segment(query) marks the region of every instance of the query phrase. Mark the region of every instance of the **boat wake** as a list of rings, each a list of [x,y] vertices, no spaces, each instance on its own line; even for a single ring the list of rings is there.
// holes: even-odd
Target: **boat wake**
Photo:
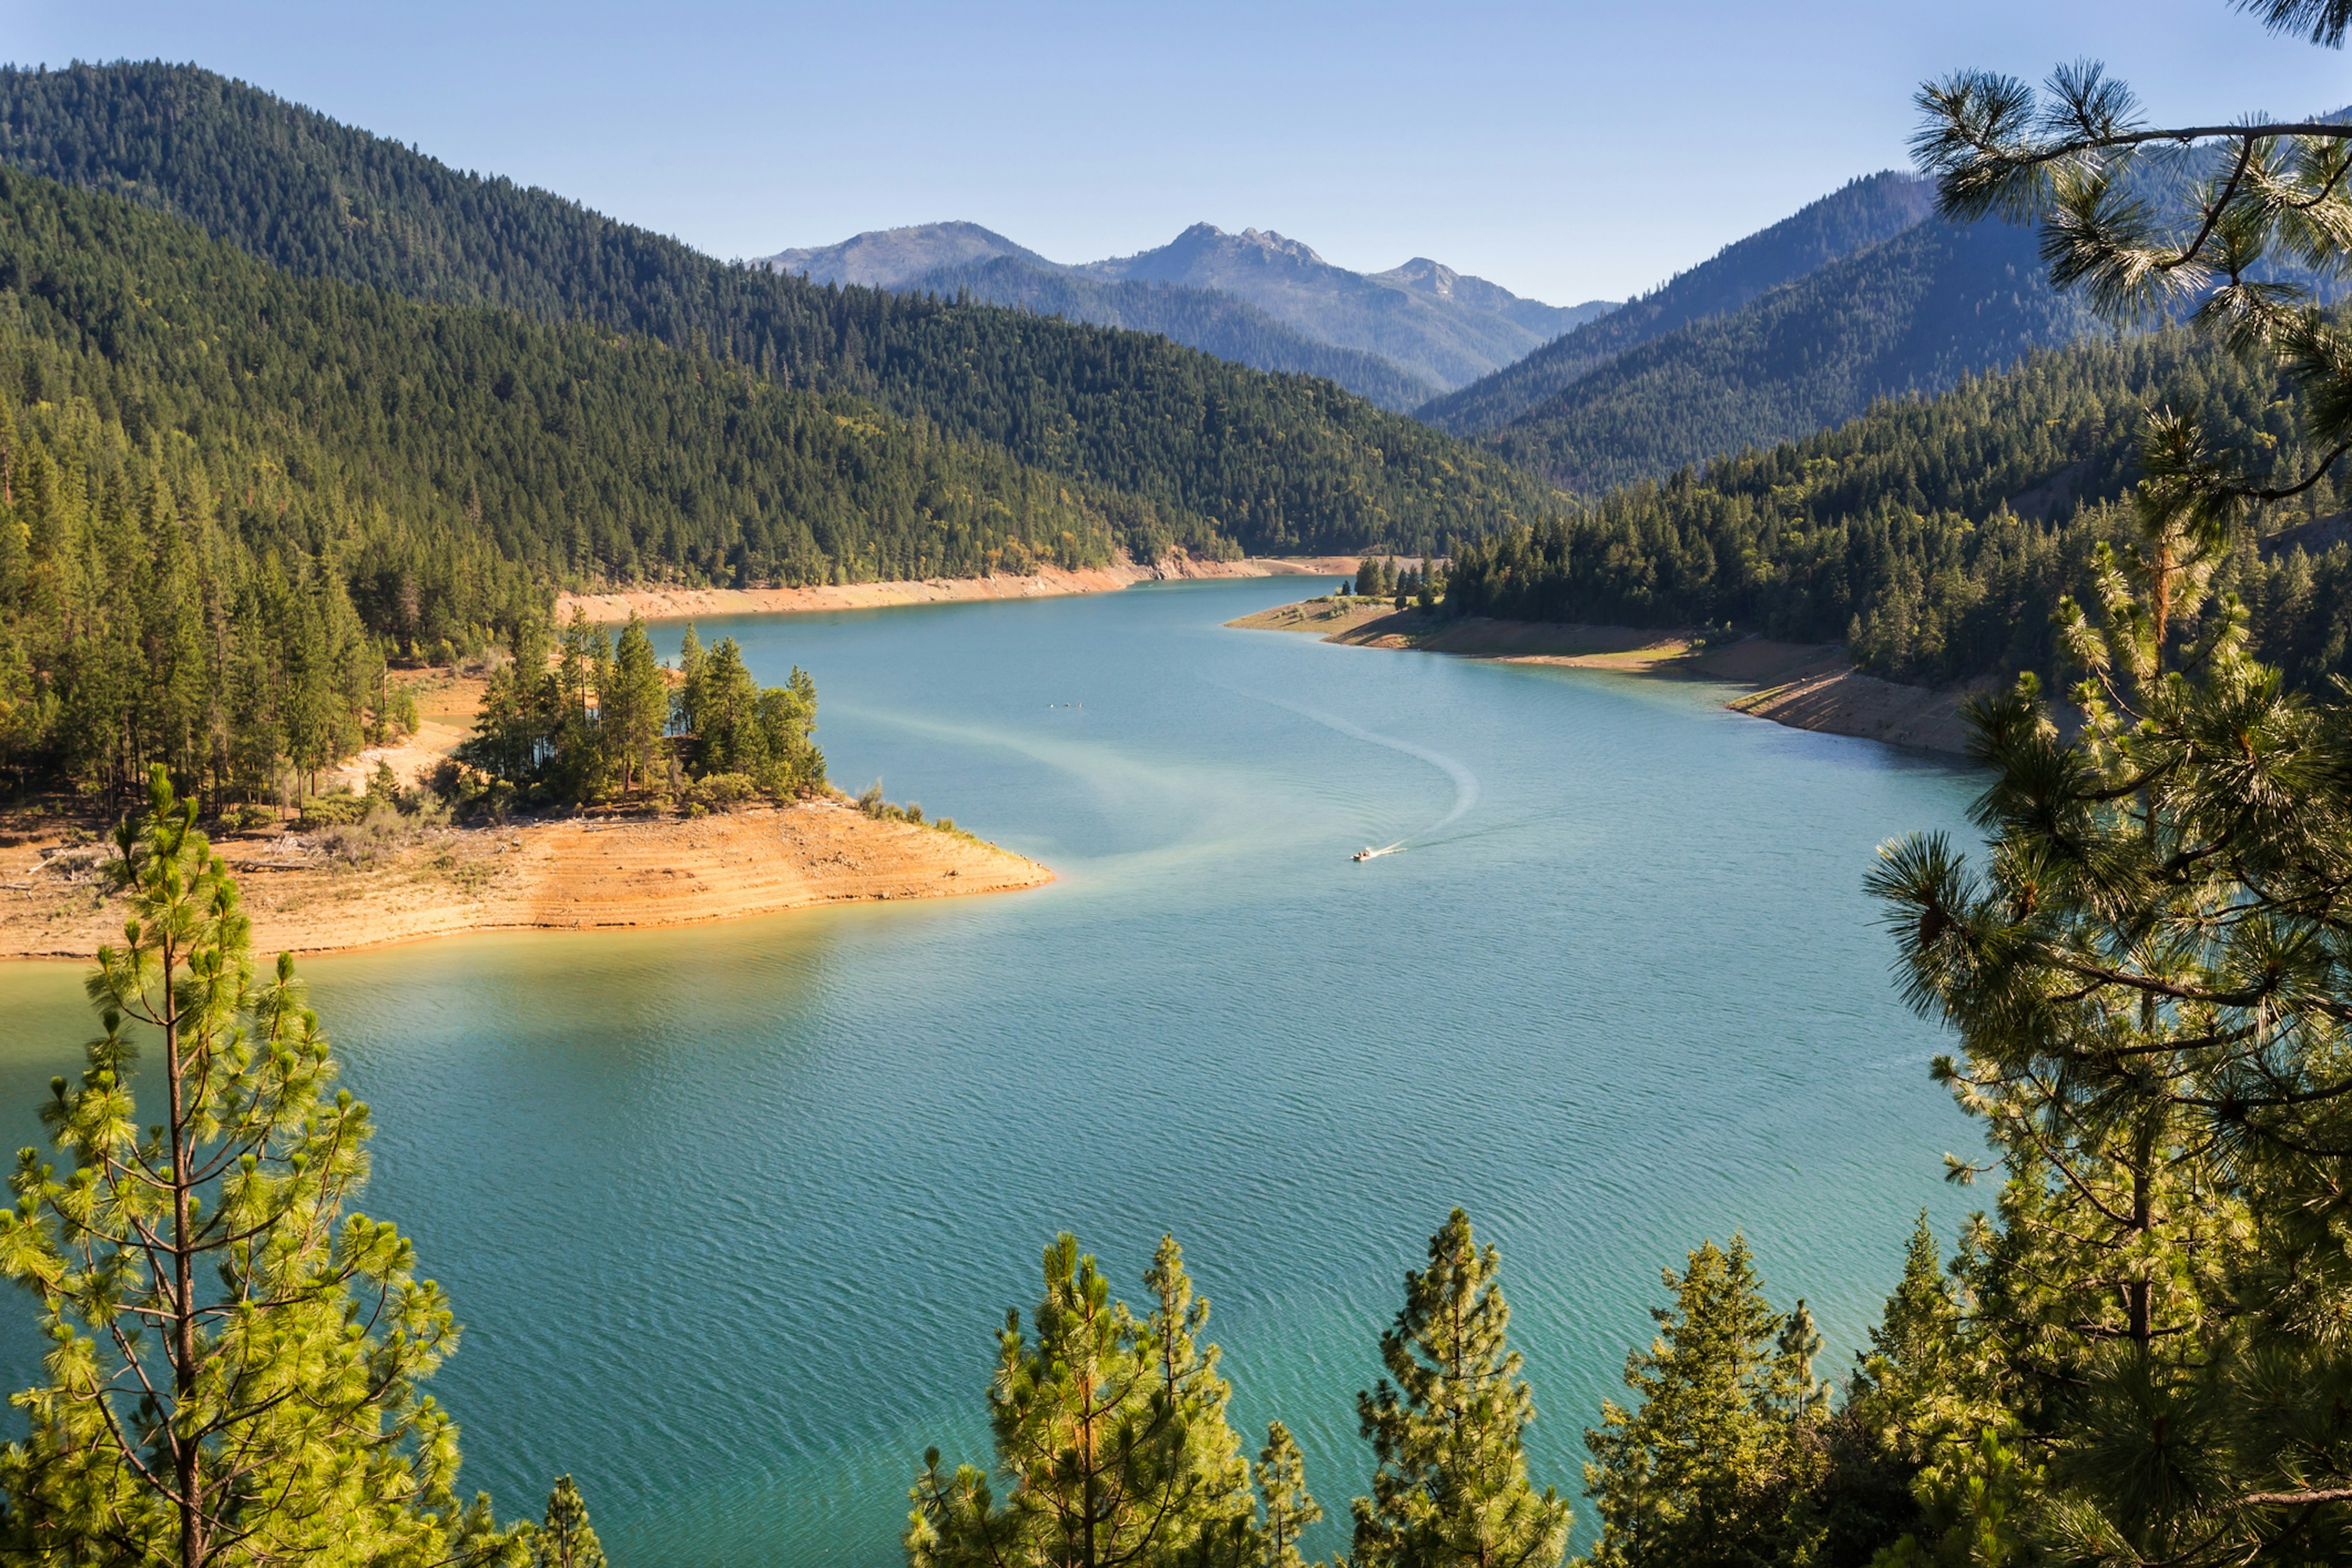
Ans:
[[[1454,785],[1454,798],[1450,809],[1427,827],[1384,848],[1362,852],[1352,858],[1360,861],[1397,852],[1412,842],[1428,839],[1463,817],[1477,802],[1481,790],[1475,774],[1456,759],[1411,742],[1367,730],[1347,721],[1271,696],[1224,687],[1236,694],[1281,709],[1348,737],[1412,756],[1433,766],[1447,774]]]

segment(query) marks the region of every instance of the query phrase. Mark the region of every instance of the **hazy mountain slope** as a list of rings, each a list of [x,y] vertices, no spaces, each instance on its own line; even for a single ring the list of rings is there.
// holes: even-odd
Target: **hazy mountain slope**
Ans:
[[[1498,316],[1520,325],[1546,342],[1619,308],[1616,301],[1592,300],[1573,306],[1555,306],[1518,296],[1486,279],[1465,274],[1427,258],[1415,258],[1397,268],[1370,275],[1371,281]]]
[[[1887,172],[1858,179],[1779,223],[1727,247],[1713,258],[1518,361],[1422,407],[1416,416],[1453,433],[1468,434],[1498,428],[1546,401],[1617,355],[1698,320],[1737,310],[1769,289],[1893,237],[1933,214],[1933,184],[1906,174]]]
[[[946,222],[862,233],[835,246],[785,250],[754,263],[816,282],[898,289],[937,268],[974,265],[1009,257],[1042,268],[1057,269],[1055,264],[997,233],[968,222]]]
[[[1177,284],[1104,279],[1047,259],[984,227],[968,223],[943,223],[864,233],[834,246],[782,251],[756,263],[821,283],[847,283],[953,297],[961,291],[978,300],[1105,326],[1158,333],[1171,341],[1270,373],[1320,374],[1387,408],[1404,413],[1428,401],[1443,388],[1381,356],[1320,342],[1229,294]]]
[[[1382,355],[1441,386],[1454,387],[1528,353],[1546,335],[1487,307],[1406,280],[1393,286],[1330,264],[1303,243],[1253,227],[1234,236],[1202,222],[1187,229],[1168,245],[1133,256],[1087,264],[1079,270],[1104,279],[1146,280],[1213,289],[1242,299],[1308,335],[1328,342]],[[1508,295],[1496,285],[1485,284],[1497,295]]]
[[[969,265],[945,267],[910,279],[901,286],[950,297],[963,289],[979,299],[1102,325],[1157,333],[1184,345],[1266,372],[1323,376],[1385,408],[1403,412],[1419,405],[1439,389],[1382,356],[1318,342],[1244,301],[1215,290],[1140,280],[1107,280],[1056,268],[1046,270],[1008,255]]]
[[[755,263],[818,282],[951,293],[959,287],[989,302],[1018,305],[1094,323],[1162,333],[1180,342],[1264,370],[1325,375],[1385,406],[1404,412],[1428,403],[1471,364],[1482,365],[1560,334],[1614,308],[1607,300],[1558,308],[1423,258],[1370,277],[1326,264],[1308,247],[1253,229],[1235,237],[1200,224],[1169,246],[1134,257],[1075,266],[1055,263],[980,225],[952,221],[862,233],[836,245],[785,250]]]
[[[849,393],[1004,448],[1018,460],[1137,498],[1161,517],[1202,519],[1248,548],[1355,550],[1378,542],[1409,550],[1557,508],[1549,487],[1501,462],[1314,379],[1269,376],[1147,335],[1055,320],[1024,311],[861,289],[834,289],[714,258],[547,193],[453,170],[414,151],[194,67],[129,64],[55,71],[0,70],[0,160],[171,211],[282,268],[368,283],[433,300],[501,304],[555,321],[579,319],[726,356],[790,386]]]
[[[1622,353],[1554,399],[1487,438],[1494,449],[1558,482],[1591,490],[1664,473],[1724,452],[1793,439],[1860,415],[1874,400],[1907,392],[1939,392],[1969,370],[2006,365],[2032,348],[2068,342],[2096,327],[2080,300],[2053,290],[2038,258],[2034,232],[1993,221],[1960,227],[1936,219],[1764,295],[1732,314],[1703,320]]]

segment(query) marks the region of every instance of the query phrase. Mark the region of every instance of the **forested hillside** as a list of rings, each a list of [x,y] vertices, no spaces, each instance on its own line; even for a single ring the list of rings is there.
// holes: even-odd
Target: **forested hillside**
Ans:
[[[16,430],[0,440],[0,757],[21,779],[61,777],[101,787],[139,779],[155,760],[212,794],[257,787],[281,763],[314,772],[386,723],[382,676],[388,650],[483,643],[541,615],[551,582],[600,577],[795,582],[978,573],[1106,563],[1119,547],[1216,546],[1202,522],[1018,465],[1000,450],[840,395],[790,391],[724,362],[582,324],[557,327],[499,310],[425,304],[355,285],[278,271],[172,217],[0,168],[0,414]]]
[[[1695,322],[1619,355],[1538,408],[1486,438],[1494,450],[1557,482],[1591,491],[1665,473],[1724,452],[1794,439],[1857,416],[1875,398],[1944,389],[1966,372],[2005,366],[2032,348],[2071,341],[2094,327],[2083,301],[2051,289],[2032,233],[1990,220],[1965,226],[1933,221],[1765,294],[1735,312]]]
[[[1549,510],[1549,487],[1427,428],[1310,378],[1265,375],[1152,338],[995,307],[814,285],[760,268],[725,264],[544,192],[458,172],[408,149],[194,68],[150,64],[0,72],[0,161],[173,212],[278,266],[445,302],[504,305],[552,321],[584,320],[736,362],[784,386],[870,397],[899,414],[993,444],[1048,472],[1122,490],[1154,508],[1197,515],[1251,550],[1349,548],[1376,541],[1412,548]]]
[[[2138,475],[2137,451],[2150,407],[2200,414],[2218,439],[2263,450],[2287,472],[2310,460],[2296,433],[2297,403],[2273,373],[2253,370],[2179,331],[2140,339],[2090,342],[2035,354],[2013,373],[1969,377],[1938,397],[1888,400],[1839,428],[1609,493],[1577,521],[1465,544],[1448,585],[1447,606],[1460,614],[1651,626],[1725,625],[1801,640],[1846,640],[1864,668],[1893,679],[1936,681],[2053,668],[2051,613],[2060,594],[2080,591],[2090,550],[2122,526],[2113,505]],[[2307,688],[2351,668],[2352,550],[2328,538],[2337,491],[2325,479],[2242,539],[2220,580],[2248,601],[2259,651]]]
[[[503,310],[426,305],[370,289],[280,272],[162,215],[0,168],[0,284],[12,304],[7,328],[23,342],[27,401],[84,397],[141,444],[161,430],[269,453],[300,473],[320,475],[420,536],[450,533],[399,569],[443,580],[432,559],[458,542],[487,546],[541,580],[650,577],[796,583],[982,573],[1041,559],[1073,565],[1106,563],[1118,547],[1181,531],[1201,549],[1213,542],[1201,525],[1027,469],[993,448],[897,418],[849,397],[788,391],[727,363],[582,325],[553,327]]]
[[[1528,413],[1621,353],[1697,321],[1736,310],[1768,290],[1885,241],[1927,219],[1934,208],[1932,185],[1906,173],[1885,172],[1857,179],[1767,228],[1727,247],[1713,258],[1516,362],[1419,409],[1418,417],[1457,435],[1494,430]]]

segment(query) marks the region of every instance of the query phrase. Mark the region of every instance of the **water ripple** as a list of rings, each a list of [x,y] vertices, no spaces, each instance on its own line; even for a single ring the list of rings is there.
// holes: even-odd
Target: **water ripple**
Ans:
[[[535,1513],[553,1474],[573,1472],[618,1563],[890,1565],[919,1453],[986,1454],[984,1385],[1005,1309],[1031,1303],[1043,1245],[1073,1228],[1133,1299],[1157,1237],[1173,1229],[1209,1298],[1246,1433],[1278,1415],[1297,1433],[1328,1516],[1309,1555],[1343,1546],[1346,1501],[1368,1479],[1350,1401],[1378,1375],[1377,1337],[1445,1207],[1462,1202],[1497,1243],[1541,1415],[1529,1447],[1535,1475],[1574,1491],[1582,1431],[1650,1324],[1661,1266],[1744,1226],[1778,1299],[1807,1294],[1838,1354],[1860,1341],[1918,1206],[1956,1218],[1937,1158],[1969,1134],[1922,1070],[1935,1037],[1895,1002],[1859,880],[1879,837],[1961,822],[1967,779],[1868,747],[1723,715],[1704,689],[1232,634],[1217,623],[1295,593],[1296,584],[1239,582],[1102,597],[708,625],[772,680],[798,663],[816,677],[835,776],[870,779],[1056,867],[1063,883],[1039,895],[825,911],[671,931],[485,937],[311,963],[316,999],[380,1125],[369,1211],[401,1221],[458,1307],[467,1336],[435,1388],[463,1425],[468,1475],[511,1513]],[[35,1139],[31,1107],[89,1028],[67,965],[0,975],[14,1026],[0,1047],[0,1131]],[[1367,876],[1346,851],[1418,822],[1414,850]],[[21,1312],[0,1321],[0,1354],[21,1384],[40,1349]]]

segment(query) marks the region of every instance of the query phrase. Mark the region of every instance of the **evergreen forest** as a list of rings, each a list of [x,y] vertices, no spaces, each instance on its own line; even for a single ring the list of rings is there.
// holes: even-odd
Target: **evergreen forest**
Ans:
[[[844,397],[788,390],[733,366],[582,325],[558,327],[495,310],[420,304],[373,289],[275,270],[163,215],[8,170],[0,175],[0,695],[6,702],[0,756],[20,783],[127,787],[161,761],[187,786],[248,799],[284,764],[312,773],[385,729],[384,665],[486,647],[541,617],[552,584],[583,579],[827,582],[1104,564],[1121,550],[1181,530],[1146,504],[1051,478],[984,447]],[[1205,551],[1218,545],[1189,519],[1180,531]]]
[[[1863,669],[1887,679],[1932,684],[2054,668],[2056,605],[2085,582],[2094,551],[2128,527],[2124,502],[2140,478],[2148,410],[2168,408],[2233,435],[2281,472],[2299,472],[2315,457],[2301,422],[2305,394],[2271,367],[2237,359],[2183,328],[2040,351],[2009,372],[1969,377],[1939,396],[1887,399],[1843,426],[1612,491],[1575,518],[1464,542],[1446,584],[1449,612],[1537,620],[1736,628],[1798,641],[1844,642]],[[2306,689],[2347,671],[2352,555],[2334,521],[2337,483],[2325,475],[2296,497],[2258,509],[2219,568],[2221,585],[2246,602],[2257,649]]]
[[[735,363],[778,386],[863,397],[905,418],[995,447],[1059,479],[1125,493],[1137,507],[1194,519],[1251,552],[1346,551],[1378,542],[1425,552],[1444,538],[1548,515],[1558,504],[1550,487],[1506,463],[1311,376],[1266,374],[1148,335],[976,302],[818,285],[759,268],[721,262],[545,192],[452,170],[411,150],[194,67],[151,63],[0,71],[0,162],[171,213],[277,267],[440,302],[505,307],[551,322],[583,321]]]

